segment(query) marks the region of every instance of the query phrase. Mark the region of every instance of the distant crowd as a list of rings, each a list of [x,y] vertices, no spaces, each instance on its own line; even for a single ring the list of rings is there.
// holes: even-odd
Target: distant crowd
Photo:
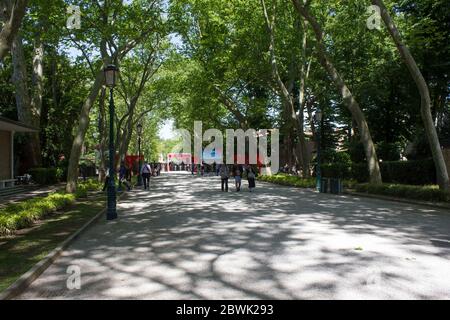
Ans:
[[[248,188],[250,192],[253,192],[256,187],[256,177],[258,173],[257,169],[249,165],[242,165],[208,164],[204,163],[196,165],[194,164],[177,164],[172,162],[168,164],[158,163],[150,163],[145,161],[140,170],[144,190],[150,190],[150,178],[160,176],[162,170],[167,171],[182,171],[189,172],[193,175],[208,176],[220,176],[221,180],[221,189],[224,193],[229,191],[229,180],[233,178],[235,185],[236,192],[240,192],[242,188],[242,180],[246,179],[248,183]],[[125,162],[121,162],[120,167],[117,173],[119,180],[119,191],[124,187],[129,191],[132,189],[132,185],[131,181],[133,174],[133,170]],[[106,177],[103,190],[104,192],[106,190],[109,182],[109,170],[108,168],[104,174]]]

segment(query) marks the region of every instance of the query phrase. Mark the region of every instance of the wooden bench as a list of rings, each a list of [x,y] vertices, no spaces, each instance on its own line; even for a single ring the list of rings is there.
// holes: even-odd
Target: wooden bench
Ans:
[[[19,180],[15,179],[8,179],[6,180],[0,180],[0,189],[6,189],[4,188],[14,187],[16,182]]]

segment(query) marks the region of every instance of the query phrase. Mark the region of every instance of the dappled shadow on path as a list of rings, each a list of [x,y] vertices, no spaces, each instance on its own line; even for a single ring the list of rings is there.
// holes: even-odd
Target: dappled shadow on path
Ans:
[[[164,175],[152,180],[151,191],[136,191],[120,204],[120,218],[114,222],[99,222],[69,248],[65,254],[35,282],[23,297],[57,298],[136,299],[265,299],[370,298],[450,298],[450,284],[446,274],[450,268],[450,247],[441,244],[449,240],[450,216],[444,212],[427,208],[376,200],[319,194],[311,191],[259,183],[256,193],[220,193],[220,180],[216,177],[205,178],[182,175]],[[68,265],[80,265],[82,273],[82,290],[68,290],[66,286]]]

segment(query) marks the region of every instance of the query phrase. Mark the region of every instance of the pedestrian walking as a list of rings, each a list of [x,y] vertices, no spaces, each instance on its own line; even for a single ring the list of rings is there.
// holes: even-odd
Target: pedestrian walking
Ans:
[[[160,176],[161,175],[161,171],[162,167],[160,163],[158,163],[157,168],[157,176]]]
[[[240,192],[242,180],[241,173],[242,175],[242,171],[241,171],[239,166],[236,166],[234,169],[234,174],[236,189],[237,192]]]
[[[228,188],[229,172],[227,165],[223,164],[220,167],[221,185],[222,192],[228,192]]]
[[[144,164],[144,165],[141,169],[141,175],[143,180],[144,186],[144,190],[149,190],[150,186],[150,177],[152,169],[151,168],[151,167],[146,160]]]
[[[256,175],[251,166],[250,165],[247,171],[247,176],[249,187],[249,191],[252,193],[256,186]]]
[[[122,184],[124,184],[129,192],[130,190],[131,192],[131,186],[127,180],[127,169],[124,162],[121,162],[121,164],[119,170],[119,191],[123,190],[122,189]]]
[[[103,189],[102,191],[105,192],[107,189],[109,182],[110,175],[109,168],[106,168],[105,175],[105,179]]]

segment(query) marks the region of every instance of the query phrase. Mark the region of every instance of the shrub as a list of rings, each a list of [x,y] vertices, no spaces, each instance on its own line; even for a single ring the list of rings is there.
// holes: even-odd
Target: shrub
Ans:
[[[434,163],[432,159],[424,159],[426,160],[410,161],[386,161],[380,163],[380,168],[383,180],[383,182],[390,183],[397,183],[415,185],[419,185],[436,184],[436,173]],[[351,164],[343,163],[335,163],[331,164],[322,164],[322,176],[330,178],[353,179],[361,183],[369,181],[369,175],[366,163],[355,163]]]
[[[348,179],[352,177],[351,172],[351,166],[350,166],[346,163],[334,163],[332,164],[325,164],[321,166],[322,174],[323,177],[332,178],[337,178]]]
[[[384,161],[400,161],[401,157],[401,148],[400,144],[396,143],[390,143],[382,141],[382,142],[377,143],[376,148],[376,150],[378,157]]]
[[[270,176],[266,175],[258,176],[258,180],[277,184],[281,185],[290,186],[301,188],[315,188],[316,186],[316,181],[314,178],[308,179],[303,179],[297,176],[293,176],[284,174],[278,174]]]
[[[399,185],[400,184],[382,184],[378,185],[368,184],[357,184],[355,188],[357,192],[397,197],[437,202],[450,202],[450,195],[446,192],[439,189],[438,186],[431,185],[427,186]]]
[[[96,180],[92,179],[88,179],[88,180],[84,182],[80,182],[77,187],[77,190],[75,194],[76,198],[85,198],[88,196],[88,192],[91,191],[98,191],[102,190],[103,186],[101,183]]]
[[[366,163],[353,163],[351,166],[351,178],[354,179],[359,182],[365,182],[369,181],[369,175],[368,168]]]
[[[407,161],[381,162],[381,171],[383,179],[383,182],[390,183],[396,183],[416,185],[436,184],[436,172],[433,160],[431,159],[424,159],[426,160]]]
[[[56,174],[57,180],[58,182],[62,182],[67,180],[67,168],[65,167],[59,167],[55,170],[57,170]]]
[[[36,183],[41,185],[45,185],[54,184],[58,182],[58,169],[56,168],[33,168],[28,171],[28,173],[32,176],[32,180]]]
[[[60,193],[53,193],[46,197],[36,198],[24,201],[18,204],[12,204],[0,210],[0,235],[12,234],[16,230],[22,229],[31,226],[35,221],[40,219],[47,215],[64,208],[75,201],[75,196],[70,194]]]

